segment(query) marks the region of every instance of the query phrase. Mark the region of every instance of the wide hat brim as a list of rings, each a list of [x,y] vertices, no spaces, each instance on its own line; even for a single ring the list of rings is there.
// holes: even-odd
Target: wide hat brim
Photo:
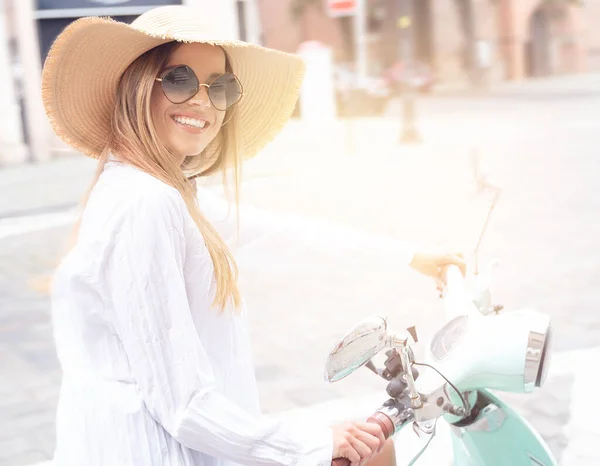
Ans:
[[[181,6],[166,6],[150,10],[139,17],[130,25],[107,18],[87,17],[74,21],[57,37],[48,54],[42,73],[42,94],[46,113],[55,131],[66,143],[96,159],[104,150],[111,133],[111,120],[115,104],[117,88],[120,78],[129,65],[142,54],[159,45],[172,41],[205,43],[224,47],[234,72],[242,83],[244,94],[236,109],[239,114],[239,148],[245,158],[253,157],[280,132],[292,113],[298,97],[304,73],[304,62],[297,56],[236,40],[229,40],[220,35],[205,17],[192,8]]]

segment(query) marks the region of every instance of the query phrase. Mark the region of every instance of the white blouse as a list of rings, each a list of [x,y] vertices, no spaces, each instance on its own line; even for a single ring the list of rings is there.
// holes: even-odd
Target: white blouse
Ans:
[[[215,289],[213,264],[204,242],[178,192],[161,181],[129,165],[110,160],[94,188],[82,218],[78,242],[61,263],[55,276],[52,294],[52,314],[56,346],[63,373],[57,416],[57,441],[53,466],[171,466],[270,465],[329,466],[332,455],[332,432],[328,426],[300,425],[260,414],[245,307],[238,314],[227,308],[222,314],[211,308]],[[228,203],[204,189],[199,190],[199,205],[223,237],[242,246],[275,229],[319,246],[322,228],[339,234],[335,245],[358,251],[365,248],[397,263],[409,263],[413,250],[397,240],[383,240],[374,245],[371,237],[329,225],[316,227],[315,231],[299,230],[299,223],[292,217],[281,216],[275,222],[257,210],[241,216],[239,238],[235,215],[227,215]]]

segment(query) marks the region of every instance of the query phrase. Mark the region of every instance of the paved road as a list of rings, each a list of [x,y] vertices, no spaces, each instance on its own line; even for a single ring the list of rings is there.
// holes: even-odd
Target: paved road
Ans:
[[[559,362],[568,369],[555,370],[544,389],[529,397],[511,396],[565,464],[599,464],[598,455],[583,448],[581,439],[599,433],[580,414],[594,408],[586,405],[587,372],[572,364],[584,350],[600,346],[599,297],[596,284],[600,271],[600,253],[596,244],[600,231],[597,145],[600,141],[600,122],[596,117],[600,93],[587,78],[546,83],[484,99],[453,99],[424,103],[420,111],[436,115],[422,119],[421,127],[426,144],[411,149],[395,145],[399,125],[391,119],[363,120],[321,132],[304,133],[296,126],[247,167],[248,177],[242,201],[279,214],[305,217],[304,229],[313,233],[318,227],[312,219],[327,220],[376,235],[388,235],[430,243],[445,242],[469,250],[485,207],[482,199],[473,196],[470,168],[471,150],[477,147],[487,170],[505,189],[482,250],[483,259],[498,258],[495,295],[508,308],[532,306],[551,314],[556,330],[556,351],[572,351]],[[395,327],[417,324],[425,335],[434,328],[441,309],[430,282],[401,266],[368,253],[350,254],[339,246],[335,235],[323,236],[327,251],[306,242],[300,230],[274,235],[239,252],[243,286],[251,311],[257,374],[264,410],[274,412],[329,402],[348,396],[369,397],[384,385],[368,372],[354,374],[353,379],[328,386],[322,383],[322,363],[332,343],[355,322],[372,313],[386,313]],[[0,381],[0,466],[26,465],[50,458],[54,444],[53,421],[60,374],[53,348],[46,294],[36,291],[37,280],[53,269],[68,231],[68,211],[86,187],[80,180],[94,170],[87,161],[66,159],[27,173],[21,169],[0,173],[4,216],[0,216]],[[14,218],[15,212],[36,214],[30,218]],[[577,97],[583,88],[587,98]]]

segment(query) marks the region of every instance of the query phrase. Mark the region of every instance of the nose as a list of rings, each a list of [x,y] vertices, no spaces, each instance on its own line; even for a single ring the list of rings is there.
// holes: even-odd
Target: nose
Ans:
[[[200,85],[198,92],[189,100],[189,104],[195,106],[199,107],[203,109],[207,109],[211,107],[212,104],[208,95],[208,87],[204,85]]]

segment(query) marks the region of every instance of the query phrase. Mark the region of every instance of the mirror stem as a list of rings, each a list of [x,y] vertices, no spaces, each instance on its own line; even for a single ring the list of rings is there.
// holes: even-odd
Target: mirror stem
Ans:
[[[489,204],[489,208],[486,215],[483,226],[481,230],[473,253],[474,259],[475,265],[474,263],[475,268],[474,275],[478,275],[479,271],[478,264],[478,254],[480,246],[482,240],[486,230],[493,210],[495,206],[494,200],[492,199]]]

